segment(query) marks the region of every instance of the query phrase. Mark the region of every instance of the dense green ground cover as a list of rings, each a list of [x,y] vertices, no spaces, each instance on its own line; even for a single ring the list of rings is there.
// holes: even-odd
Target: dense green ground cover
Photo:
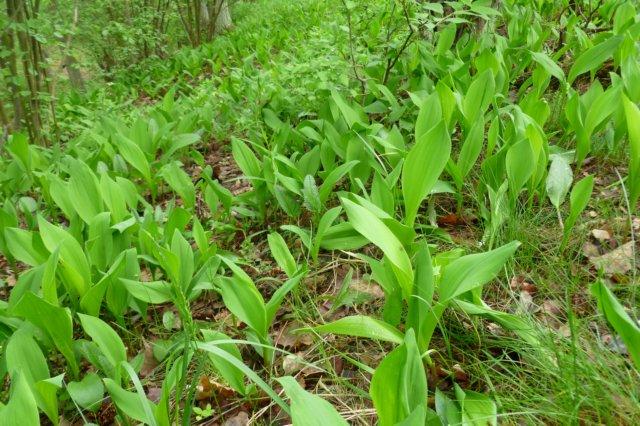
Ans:
[[[45,423],[150,424],[341,424],[636,424],[640,419],[640,330],[638,323],[637,213],[640,194],[640,14],[632,1],[571,2],[526,1],[425,3],[408,1],[258,0],[234,4],[235,28],[206,45],[181,50],[164,61],[152,58],[112,74],[109,85],[95,80],[85,94],[67,94],[58,105],[58,129],[45,148],[16,132],[0,147],[0,332],[4,386],[0,417],[21,425]]]

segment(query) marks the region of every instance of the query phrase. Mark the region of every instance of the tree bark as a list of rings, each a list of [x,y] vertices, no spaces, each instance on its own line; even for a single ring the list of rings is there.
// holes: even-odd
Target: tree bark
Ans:
[[[76,58],[71,53],[71,44],[72,38],[71,34],[67,34],[64,39],[63,56],[62,64],[68,76],[71,85],[76,91],[84,92],[85,90],[84,80],[80,71],[78,68]],[[77,2],[74,2],[74,12],[72,24],[73,31],[77,27],[78,17],[78,7]]]
[[[216,0],[215,6],[216,10],[215,30],[215,34],[219,34],[229,29],[233,25],[228,3],[228,0]]]
[[[11,77],[7,83],[11,95],[11,99],[13,106],[13,119],[12,130],[20,128],[22,120],[24,116],[24,100],[20,88],[16,83],[19,79],[14,30],[6,27],[2,40],[5,47],[9,53],[5,61],[0,58],[2,61],[1,65],[9,69]],[[6,5],[7,15],[10,21],[15,21],[15,6],[12,0],[7,0]]]

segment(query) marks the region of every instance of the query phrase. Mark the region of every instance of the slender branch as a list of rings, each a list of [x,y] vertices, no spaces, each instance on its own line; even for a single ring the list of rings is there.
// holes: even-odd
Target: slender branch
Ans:
[[[405,39],[400,49],[394,58],[389,58],[387,61],[387,67],[386,67],[382,83],[384,85],[386,85],[391,71],[397,62],[408,46],[415,33],[412,26],[406,4],[403,0],[402,4],[404,15],[409,29],[409,33]]]
[[[349,36],[349,41],[350,53],[352,65],[356,79],[358,79],[361,85],[363,96],[366,92],[366,81],[360,76],[356,62],[355,55],[353,36],[352,26],[351,11],[347,5],[346,0],[342,0],[342,3],[346,11],[347,17],[348,28]]]

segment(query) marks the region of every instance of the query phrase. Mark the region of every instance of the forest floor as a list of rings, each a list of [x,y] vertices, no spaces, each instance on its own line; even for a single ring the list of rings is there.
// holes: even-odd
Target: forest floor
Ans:
[[[372,243],[358,249],[321,250],[316,261],[296,229],[314,229],[321,215],[306,207],[305,200],[294,198],[298,214],[291,215],[277,202],[272,188],[246,173],[246,165],[236,163],[238,152],[234,140],[244,140],[262,159],[259,170],[268,182],[265,165],[271,162],[276,171],[297,167],[318,139],[321,118],[334,109],[331,92],[358,93],[363,72],[379,59],[361,43],[354,56],[350,23],[341,11],[342,2],[306,0],[297,2],[279,1],[240,2],[234,9],[235,27],[214,43],[215,56],[191,76],[171,75],[151,88],[133,85],[136,91],[113,92],[113,105],[87,104],[85,121],[98,124],[101,115],[117,115],[126,123],[150,119],[162,108],[174,115],[177,128],[192,120],[202,139],[180,155],[181,161],[196,190],[192,214],[202,222],[216,250],[240,264],[266,301],[291,277],[274,256],[270,232],[282,233],[296,265],[304,265],[305,277],[283,302],[267,334],[276,350],[270,363],[250,344],[242,345],[239,354],[243,362],[262,377],[294,376],[302,388],[329,401],[350,424],[373,425],[377,417],[369,392],[373,371],[396,344],[363,338],[317,332],[312,328],[354,315],[384,317],[386,294],[363,255],[380,258],[382,251]],[[530,325],[535,345],[489,319],[450,309],[442,316],[430,345],[427,381],[432,408],[436,390],[452,395],[458,388],[490,395],[495,401],[500,424],[638,424],[640,420],[638,372],[629,366],[628,349],[603,319],[589,288],[598,278],[607,282],[623,300],[637,301],[640,220],[625,203],[626,187],[620,183],[628,171],[628,153],[603,141],[596,143],[574,178],[594,177],[593,194],[562,251],[563,229],[554,206],[540,199],[523,199],[508,216],[498,238],[501,243],[517,240],[523,244],[482,292],[483,300],[490,309],[515,315]],[[487,250],[487,225],[477,204],[477,185],[482,179],[480,166],[469,173],[462,188],[462,209],[453,193],[434,194],[420,209],[416,234],[427,239],[434,252],[458,256]],[[194,406],[200,414],[199,425],[286,424],[288,417],[274,401],[261,392],[239,394],[202,358],[188,370]],[[182,328],[180,307],[171,301],[151,305],[144,316],[130,312],[123,323],[105,315],[125,342],[129,355],[140,357],[139,375],[148,399],[159,401],[165,376],[164,356]],[[215,291],[203,291],[189,306],[192,319],[200,328],[210,328],[240,341],[254,339],[246,332],[248,327]],[[10,263],[0,255],[0,281],[3,300],[8,300],[26,265]],[[211,195],[198,186],[207,167],[225,190],[216,191],[216,205],[224,211],[224,193],[232,198],[229,214],[210,214]],[[73,155],[81,156],[108,126],[73,127]],[[155,209],[166,211],[186,205],[160,183],[160,197],[140,192]],[[107,399],[96,412],[84,411],[85,420],[109,425],[117,415],[114,404]],[[140,282],[155,282],[168,277],[155,263],[141,265]],[[333,191],[359,191],[356,186],[342,181]],[[321,206],[322,211],[341,205],[336,196]],[[77,413],[69,412],[65,425],[83,421]],[[65,361],[61,357],[51,371],[65,371]],[[397,122],[402,132],[413,129],[404,119]],[[558,119],[564,105],[558,105],[550,120]],[[397,96],[409,100],[410,92],[404,91]],[[269,21],[266,30],[255,29]],[[368,111],[373,117],[385,112]],[[191,224],[182,228],[195,233]],[[274,382],[276,393],[283,388]]]

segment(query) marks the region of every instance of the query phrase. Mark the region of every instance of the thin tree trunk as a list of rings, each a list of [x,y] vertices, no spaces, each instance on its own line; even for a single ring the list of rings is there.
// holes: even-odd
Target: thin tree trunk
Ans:
[[[76,91],[85,92],[85,87],[84,80],[80,71],[77,66],[77,60],[71,53],[71,47],[72,37],[70,32],[65,38],[64,41],[62,66],[63,66],[68,76],[71,85]],[[72,25],[72,32],[76,30],[79,14],[77,2],[74,2],[74,11]]]
[[[0,98],[0,124],[2,127],[0,135],[0,148],[7,137],[9,132],[10,124],[5,109],[4,104]]]
[[[29,121],[28,129],[30,134],[31,140],[39,144],[43,142],[41,136],[42,122],[40,112],[39,87],[38,77],[40,74],[35,68],[35,58],[33,49],[29,39],[29,35],[26,29],[27,16],[25,0],[16,0],[14,4],[15,8],[15,21],[18,25],[17,38],[21,53],[21,60],[23,69],[24,77],[27,82],[29,93],[29,109],[28,113]]]
[[[216,9],[217,11],[215,23],[215,34],[219,34],[227,30],[233,25],[227,0],[216,0]]]
[[[9,70],[10,77],[6,83],[9,89],[11,96],[11,100],[13,108],[13,122],[11,126],[13,130],[21,128],[21,123],[24,117],[24,100],[20,88],[16,82],[19,78],[16,51],[15,38],[13,29],[7,27],[2,36],[2,42],[8,53],[6,59],[0,58],[0,64],[4,68]],[[6,5],[7,15],[10,21],[15,21],[15,3],[11,0],[7,0]]]

